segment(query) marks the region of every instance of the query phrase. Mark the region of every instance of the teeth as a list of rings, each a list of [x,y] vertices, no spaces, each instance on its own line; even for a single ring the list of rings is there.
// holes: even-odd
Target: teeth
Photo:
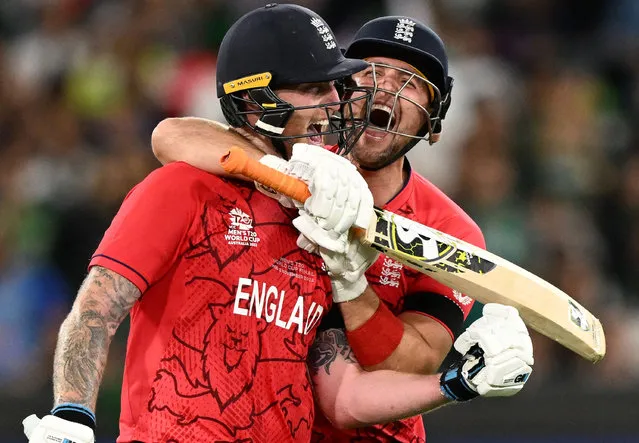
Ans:
[[[375,109],[384,111],[388,113],[389,114],[391,114],[392,109],[389,107],[385,105],[379,104],[373,104],[372,109]]]
[[[324,120],[319,120],[312,122],[309,126],[309,130],[312,131],[316,131],[316,125],[320,126],[320,131],[317,132],[323,132],[328,129],[329,123],[328,119],[322,119]]]

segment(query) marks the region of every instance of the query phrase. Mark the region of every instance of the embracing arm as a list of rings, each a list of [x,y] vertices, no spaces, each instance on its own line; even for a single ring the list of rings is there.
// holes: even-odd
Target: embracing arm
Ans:
[[[315,387],[318,404],[329,420],[337,427],[357,427],[377,423],[383,423],[428,412],[452,401],[467,401],[480,396],[512,396],[519,392],[527,381],[532,370],[533,359],[532,344],[527,330],[516,309],[504,305],[488,304],[484,308],[482,317],[471,325],[455,342],[455,348],[463,357],[441,374],[434,375],[410,374],[387,370],[364,372],[355,359],[342,329],[329,329],[319,332],[309,354],[308,363]]]
[[[397,346],[389,352],[384,360],[375,364],[363,365],[364,369],[370,371],[382,369],[388,369],[411,373],[434,374],[439,368],[452,346],[452,339],[448,331],[437,321],[427,316],[412,312],[405,312],[396,317],[383,306],[380,306],[381,301],[373,289],[369,285],[363,294],[357,298],[346,303],[339,304],[345,325],[350,334],[366,324],[376,313],[379,308],[385,309],[386,321],[394,323],[385,329],[397,329],[398,333],[394,343],[388,346]],[[378,346],[378,342],[368,340],[365,336],[362,340],[355,340],[351,337],[353,346],[357,354],[368,351],[360,347]]]
[[[232,146],[238,146],[244,149],[249,156],[258,160],[266,153],[272,153],[270,149],[257,138],[248,138],[236,130],[218,122],[194,117],[186,117],[182,118],[169,118],[162,121],[157,125],[152,134],[152,148],[154,154],[162,164],[178,161],[182,161],[200,169],[219,176],[224,176],[228,175],[220,165],[219,160],[228,150]]]
[[[100,266],[93,266],[82,285],[70,313],[61,326],[54,358],[53,384],[54,388],[54,405],[69,403],[81,405],[95,412],[99,387],[106,363],[109,345],[117,329],[141,294],[139,289],[128,280],[116,273]]]
[[[347,341],[344,331],[340,329],[331,329],[319,332],[309,355],[308,363],[314,383],[318,403],[323,412],[334,425],[341,428],[349,428],[393,421],[427,412],[451,402],[440,391],[439,375],[424,375],[403,373],[387,370],[364,372],[357,362]]]

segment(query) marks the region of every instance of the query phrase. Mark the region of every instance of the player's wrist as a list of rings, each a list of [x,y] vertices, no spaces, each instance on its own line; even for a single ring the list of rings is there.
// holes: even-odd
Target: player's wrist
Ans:
[[[51,415],[58,417],[65,420],[74,422],[91,428],[93,432],[95,432],[97,423],[95,413],[90,409],[83,405],[72,403],[62,403],[51,409]]]
[[[461,373],[463,367],[459,366],[455,366],[442,373],[440,377],[440,391],[443,396],[452,401],[459,402],[469,401],[479,396],[478,392],[473,389],[467,382]]]

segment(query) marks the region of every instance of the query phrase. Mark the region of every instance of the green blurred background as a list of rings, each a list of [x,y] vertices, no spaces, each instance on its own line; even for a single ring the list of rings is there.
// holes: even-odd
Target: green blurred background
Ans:
[[[526,391],[512,399],[488,399],[435,412],[425,418],[431,442],[639,442],[639,249],[639,0],[308,0],[299,2],[324,16],[344,45],[366,20],[382,15],[410,15],[435,28],[447,44],[455,87],[441,142],[431,147],[422,143],[409,154],[414,168],[450,194],[480,223],[490,250],[535,272],[572,295],[600,317],[606,329],[609,355],[595,367],[547,340],[534,335],[536,364]],[[237,17],[267,1],[245,0],[0,0],[0,433],[2,442],[22,442],[20,419],[31,413],[45,414],[52,402],[50,377],[56,332],[83,278],[88,260],[127,191],[158,165],[150,151],[150,133],[159,120],[168,116],[193,115],[222,120],[215,94],[215,53],[225,31]],[[116,435],[120,385],[127,328],[125,324],[113,344],[98,407],[99,441],[113,441]]]

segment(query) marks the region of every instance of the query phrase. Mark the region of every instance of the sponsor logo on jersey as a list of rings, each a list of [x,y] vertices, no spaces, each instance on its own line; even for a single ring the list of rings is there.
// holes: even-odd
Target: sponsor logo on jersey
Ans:
[[[290,330],[296,328],[298,333],[306,335],[319,323],[323,313],[323,307],[315,302],[305,303],[305,297],[287,294],[285,290],[281,290],[277,287],[257,280],[246,278],[239,278],[235,295],[233,313],[237,315],[250,316],[263,319],[268,323],[272,323],[281,328]],[[292,310],[290,307],[291,303],[286,297],[296,297]]]
[[[473,300],[469,297],[464,295],[460,292],[456,290],[453,289],[452,291],[455,298],[458,302],[465,306],[470,304]]]
[[[233,208],[229,214],[229,220],[230,224],[225,238],[228,245],[236,245],[257,247],[260,239],[253,228],[253,221],[251,217],[240,209],[238,208]]]
[[[390,286],[395,288],[399,286],[399,282],[401,278],[401,271],[404,266],[400,263],[390,258],[385,257],[382,269],[380,274],[379,281],[381,285]]]

